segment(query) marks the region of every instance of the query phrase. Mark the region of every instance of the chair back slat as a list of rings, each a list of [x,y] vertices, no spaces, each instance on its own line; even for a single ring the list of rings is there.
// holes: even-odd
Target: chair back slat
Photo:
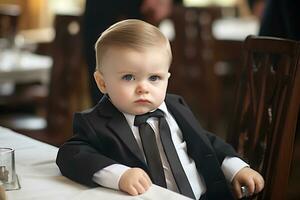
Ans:
[[[53,66],[51,72],[50,84],[47,111],[47,115],[48,129],[52,132],[57,129],[64,130],[63,132],[70,134],[71,132],[72,117],[74,112],[78,107],[78,101],[82,91],[80,91],[82,81],[82,69],[84,64],[82,55],[82,39],[80,26],[81,22],[81,16],[71,15],[57,15],[55,19],[55,37],[53,45],[53,50],[52,54],[53,58]]]

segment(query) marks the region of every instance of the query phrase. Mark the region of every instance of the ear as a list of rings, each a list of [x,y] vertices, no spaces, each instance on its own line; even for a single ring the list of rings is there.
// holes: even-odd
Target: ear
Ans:
[[[100,71],[96,70],[94,73],[94,78],[96,82],[98,88],[103,94],[107,93],[106,89],[106,85],[104,80],[103,75]]]
[[[169,79],[171,75],[171,73],[169,71],[167,77]]]

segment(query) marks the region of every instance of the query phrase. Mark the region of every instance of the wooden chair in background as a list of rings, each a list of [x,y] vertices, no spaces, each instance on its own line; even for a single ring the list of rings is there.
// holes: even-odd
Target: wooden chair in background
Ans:
[[[57,15],[55,19],[55,38],[52,47],[53,66],[51,70],[49,89],[49,94],[47,98],[46,117],[42,117],[34,115],[28,115],[12,114],[8,116],[2,116],[0,120],[0,125],[6,127],[10,128],[18,132],[54,145],[61,145],[66,139],[72,135],[71,127],[73,114],[74,112],[82,109],[82,104],[84,96],[83,91],[84,83],[83,85],[84,69],[85,62],[84,64],[82,49],[82,39],[80,27],[81,21],[81,16],[65,15]]]
[[[249,163],[251,167],[259,171],[263,176],[265,180],[265,187],[262,193],[258,195],[255,199],[277,200],[283,200],[287,199],[287,193],[294,149],[295,138],[298,131],[296,130],[299,117],[300,95],[300,66],[299,62],[300,50],[300,43],[289,40],[274,38],[249,36],[245,41],[244,46],[246,54],[246,65],[242,74],[238,90],[237,101],[235,106],[234,117],[228,140]]]
[[[67,15],[57,15],[55,26],[56,34],[53,49],[53,56],[54,64],[50,79],[51,80],[48,101],[47,114],[48,130],[52,133],[59,131],[61,137],[65,139],[72,135],[72,120],[74,112],[82,109],[84,99],[85,95],[84,90],[85,85],[84,82],[84,78],[86,75],[85,70],[86,68],[83,56],[82,47],[82,34],[80,25],[81,23],[81,16]]]
[[[171,77],[169,83],[169,91],[183,96],[191,107],[197,117],[202,123],[204,127],[212,131],[215,131],[216,126],[215,122],[217,122],[220,116],[220,82],[214,72],[213,63],[214,58],[213,53],[214,39],[212,35],[212,25],[213,21],[222,15],[220,7],[184,7],[178,6],[173,9],[173,12],[169,19],[174,23],[175,37],[171,44],[173,55],[173,61],[170,69],[171,73]]]

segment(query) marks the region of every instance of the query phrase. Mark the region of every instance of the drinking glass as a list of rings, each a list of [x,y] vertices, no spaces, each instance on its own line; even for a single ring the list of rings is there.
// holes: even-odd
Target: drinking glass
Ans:
[[[13,189],[16,182],[15,162],[14,151],[12,148],[0,147],[0,182],[5,190],[8,190]]]

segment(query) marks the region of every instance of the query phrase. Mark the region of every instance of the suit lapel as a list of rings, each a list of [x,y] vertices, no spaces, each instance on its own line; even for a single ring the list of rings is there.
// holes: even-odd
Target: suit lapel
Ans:
[[[176,98],[177,102],[167,98],[166,103],[169,110],[172,114],[181,130],[184,131],[183,135],[183,139],[186,141],[188,154],[192,158],[194,159],[197,169],[204,179],[207,187],[207,192],[209,199],[233,199],[231,194],[228,189],[227,183],[219,165],[220,165],[218,161],[211,145],[208,139],[204,135],[199,132],[204,131],[200,126],[190,110],[182,103],[178,102]]]
[[[115,108],[108,98],[107,96],[104,96],[101,101],[102,107],[101,105],[101,109],[98,110],[100,115],[104,116],[107,118],[109,118],[107,123],[107,127],[116,135],[122,140],[125,145],[139,160],[145,164],[145,161],[140,149],[128,124],[123,114]]]
[[[187,107],[182,104],[176,102],[170,101],[167,97],[166,102],[166,104],[169,110],[172,114],[181,130],[184,130],[184,135],[183,133],[184,140],[189,144],[187,145],[191,147],[188,153],[197,157],[197,158],[205,156],[207,154],[211,154],[212,152],[212,148],[210,143],[206,137],[202,137],[204,136],[198,132],[202,130],[202,129],[191,112]]]

